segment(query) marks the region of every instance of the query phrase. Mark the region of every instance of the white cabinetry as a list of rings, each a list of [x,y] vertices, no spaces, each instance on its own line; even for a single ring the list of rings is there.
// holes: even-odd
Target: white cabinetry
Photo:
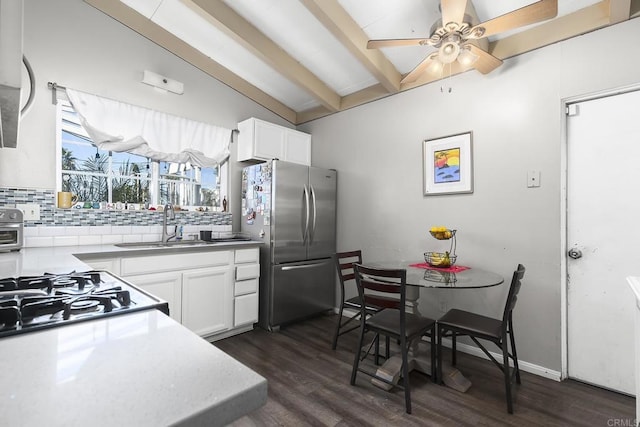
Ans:
[[[97,259],[84,259],[80,258],[84,261],[83,262],[87,264],[92,268],[96,270],[105,270],[110,272],[116,275],[120,275],[120,261],[118,258],[114,259],[115,258]]]
[[[163,254],[155,254],[115,258],[89,258],[83,257],[83,261],[95,269],[107,270],[122,277],[123,279],[168,302],[171,317],[200,336],[215,340],[250,330],[258,320],[258,288],[260,271],[258,247],[238,249],[212,250],[198,252]]]
[[[167,272],[130,276],[125,277],[125,280],[138,286],[153,295],[167,302],[169,306],[170,317],[179,322],[182,322],[182,272]]]
[[[170,316],[199,335],[208,336],[233,329],[232,306],[232,292],[233,250],[224,250],[179,254],[157,255],[121,259],[121,274],[124,279],[169,302]]]
[[[253,160],[270,160],[275,158],[286,161],[308,165],[311,165],[311,135],[255,118],[250,118],[238,124],[239,135],[238,140],[238,161]]]
[[[187,271],[183,273],[182,288],[182,324],[200,336],[207,336],[229,330],[232,326],[231,287],[231,272],[229,266],[224,266]]]
[[[260,271],[259,258],[259,248],[251,248],[247,249],[237,250],[235,254],[235,272],[234,295],[234,326],[237,327],[247,325],[251,325],[258,321],[258,287]]]

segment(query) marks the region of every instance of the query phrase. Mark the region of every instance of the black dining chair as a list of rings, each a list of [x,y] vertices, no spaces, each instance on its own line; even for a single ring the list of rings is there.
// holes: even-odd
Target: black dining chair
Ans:
[[[340,286],[340,304],[337,322],[332,345],[334,351],[337,347],[338,337],[344,334],[359,328],[360,324],[357,322],[362,314],[361,309],[362,304],[359,295],[347,299],[345,288],[352,285],[355,290],[356,287],[354,269],[354,264],[362,264],[362,254],[360,249],[355,251],[341,252],[335,254],[335,263],[338,274]],[[367,316],[375,313],[381,310],[381,307],[370,305],[365,305],[365,312]],[[346,319],[343,318],[343,313],[345,308],[357,311],[355,315]]]
[[[411,405],[408,355],[412,342],[426,335],[434,342],[436,329],[434,320],[415,314],[406,312],[406,269],[384,269],[368,267],[356,263],[354,267],[355,277],[360,298],[367,304],[384,307],[381,311],[368,316],[364,304],[361,308],[360,327],[360,335],[358,345],[355,354],[351,378],[351,385],[355,385],[357,373],[361,372],[391,386],[397,386],[404,390],[406,412],[411,414]],[[385,336],[388,350],[389,338],[399,342],[402,360],[401,371],[402,378],[401,383],[396,384],[387,377],[378,375],[371,368],[361,367],[360,362],[366,358],[371,350],[371,346],[361,355],[366,332],[372,332],[377,335],[373,343],[377,345],[379,336]],[[435,346],[431,345],[431,377],[435,381],[436,367]]]
[[[508,413],[513,414],[512,389],[512,384],[515,376],[516,383],[521,385],[520,373],[515,342],[512,315],[521,286],[521,282],[524,276],[525,268],[522,264],[519,264],[513,275],[501,320],[488,317],[464,310],[451,309],[437,321],[438,336],[437,340],[438,368],[438,378],[442,380],[442,336],[451,336],[452,366],[456,366],[456,336],[469,336],[474,342],[504,374],[505,387]],[[480,342],[479,338],[492,342],[502,350],[502,363],[498,362]],[[513,369],[510,368],[510,358],[513,363]],[[509,353],[509,343],[511,348]]]

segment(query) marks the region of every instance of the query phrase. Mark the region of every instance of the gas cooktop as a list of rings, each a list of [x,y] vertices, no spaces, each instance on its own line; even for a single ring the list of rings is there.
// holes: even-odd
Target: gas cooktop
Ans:
[[[74,272],[67,274],[44,274],[40,276],[27,276],[0,279],[0,337],[13,335],[104,317],[151,309],[158,309],[168,315],[169,311],[168,303],[159,299],[116,276],[106,271],[91,270],[83,272]]]

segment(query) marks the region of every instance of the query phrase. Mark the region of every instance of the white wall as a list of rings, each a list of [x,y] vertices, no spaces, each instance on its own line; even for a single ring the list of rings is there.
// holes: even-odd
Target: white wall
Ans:
[[[52,93],[47,87],[47,82],[55,82],[61,85],[231,129],[240,121],[252,116],[284,125],[292,126],[279,117],[126,27],[80,0],[29,0],[24,3],[24,53],[34,69],[36,81],[34,104],[21,120],[18,149],[0,149],[0,186],[43,189],[53,189],[55,185],[55,108],[51,100]],[[149,70],[185,83],[184,95],[162,94],[141,82],[143,70]],[[230,191],[230,206],[233,213],[240,204],[239,177],[236,161],[231,161],[232,180]],[[232,159],[235,159],[235,144],[232,144]],[[239,220],[235,214],[234,223]]]
[[[486,268],[501,273],[508,282],[517,264],[522,262],[527,269],[520,298],[514,314],[519,357],[523,360],[556,371],[561,371],[561,263],[565,253],[561,245],[562,222],[561,199],[565,182],[562,173],[563,122],[562,99],[640,82],[640,57],[635,54],[640,36],[640,20],[636,19],[507,60],[502,67],[485,77],[474,71],[399,94],[306,124],[300,129],[313,133],[313,164],[338,169],[338,251],[362,248],[365,259],[420,260],[424,251],[437,249],[438,242],[427,234],[432,225],[443,225],[458,229],[458,260],[460,264]],[[423,197],[422,141],[472,130],[475,177],[474,194]],[[495,317],[501,316],[507,285],[483,290],[423,290],[419,304],[423,313],[437,318],[442,312],[439,300],[443,298],[448,307],[470,309]],[[527,188],[527,170],[540,170],[541,188]],[[452,93],[441,93],[440,86],[452,86]]]

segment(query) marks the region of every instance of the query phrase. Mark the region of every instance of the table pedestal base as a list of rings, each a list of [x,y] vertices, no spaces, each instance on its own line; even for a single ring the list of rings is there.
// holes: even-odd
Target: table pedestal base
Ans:
[[[409,371],[415,370],[431,376],[430,344],[421,341],[417,345],[413,345],[408,357]],[[449,387],[461,392],[466,392],[472,383],[457,369],[448,365],[443,364],[442,371],[443,376],[442,381]],[[401,375],[402,361],[402,356],[397,353],[391,357],[376,371],[376,375],[397,384]],[[384,390],[390,390],[393,386],[377,379],[373,378],[371,383]]]

